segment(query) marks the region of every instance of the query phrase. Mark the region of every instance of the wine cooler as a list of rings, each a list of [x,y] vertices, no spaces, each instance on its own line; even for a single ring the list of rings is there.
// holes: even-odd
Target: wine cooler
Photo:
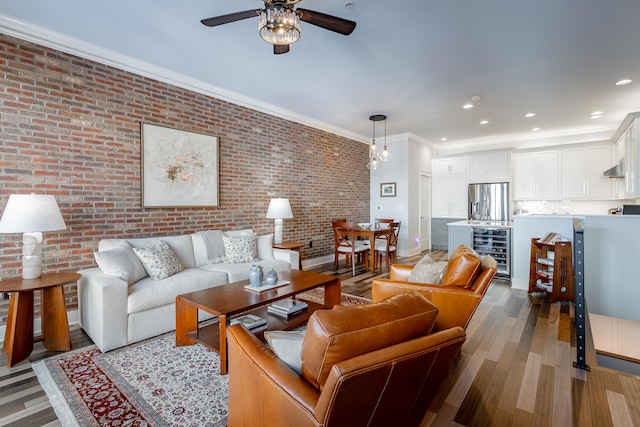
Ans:
[[[474,250],[481,256],[489,255],[497,262],[497,271],[496,276],[504,278],[511,278],[511,229],[507,227],[473,227],[472,242]]]

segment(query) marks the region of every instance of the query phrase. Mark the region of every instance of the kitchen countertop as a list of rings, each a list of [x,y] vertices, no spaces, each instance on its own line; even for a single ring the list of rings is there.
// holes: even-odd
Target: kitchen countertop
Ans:
[[[491,221],[469,220],[461,220],[454,222],[449,223],[446,225],[453,226],[458,226],[481,227],[490,227],[509,228],[513,228],[513,221]]]

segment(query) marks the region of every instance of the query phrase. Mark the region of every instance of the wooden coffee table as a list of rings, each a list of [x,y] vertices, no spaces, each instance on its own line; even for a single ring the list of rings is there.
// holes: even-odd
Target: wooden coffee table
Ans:
[[[176,346],[185,346],[200,343],[220,354],[220,374],[227,374],[227,353],[226,330],[230,323],[232,316],[249,311],[267,320],[268,330],[285,330],[294,328],[306,322],[311,314],[318,309],[330,308],[341,302],[341,280],[337,277],[294,269],[287,272],[278,273],[279,279],[289,281],[289,284],[258,293],[243,288],[250,282],[246,280],[181,295],[176,298]],[[287,320],[268,314],[267,306],[274,301],[294,296],[298,294],[319,287],[324,287],[324,305],[308,302],[308,309],[306,313]],[[219,317],[219,322],[198,328],[198,309]]]

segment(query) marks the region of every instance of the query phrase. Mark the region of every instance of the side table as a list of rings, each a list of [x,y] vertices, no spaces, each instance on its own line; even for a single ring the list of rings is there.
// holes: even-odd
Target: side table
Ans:
[[[42,336],[35,337],[36,341],[44,340],[44,346],[51,351],[67,351],[71,349],[68,321],[64,298],[63,285],[78,280],[82,275],[75,273],[43,273],[40,278],[32,279],[25,279],[18,277],[0,280],[0,292],[11,292],[3,350],[8,355],[7,367],[11,367],[28,357],[33,349],[34,339],[34,291],[41,290],[41,304]]]
[[[302,261],[300,253],[300,249],[304,247],[305,246],[304,242],[283,242],[280,244],[273,243],[272,246],[274,248],[281,249],[294,250],[298,252],[299,254],[299,270],[302,270]]]

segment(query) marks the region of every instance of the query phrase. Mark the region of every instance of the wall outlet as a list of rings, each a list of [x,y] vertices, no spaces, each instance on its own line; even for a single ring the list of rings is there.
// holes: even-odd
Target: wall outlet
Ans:
[[[309,242],[309,248],[312,248],[313,247],[313,243],[311,239]]]
[[[6,300],[10,299],[10,293],[6,292],[3,293],[3,298]]]

